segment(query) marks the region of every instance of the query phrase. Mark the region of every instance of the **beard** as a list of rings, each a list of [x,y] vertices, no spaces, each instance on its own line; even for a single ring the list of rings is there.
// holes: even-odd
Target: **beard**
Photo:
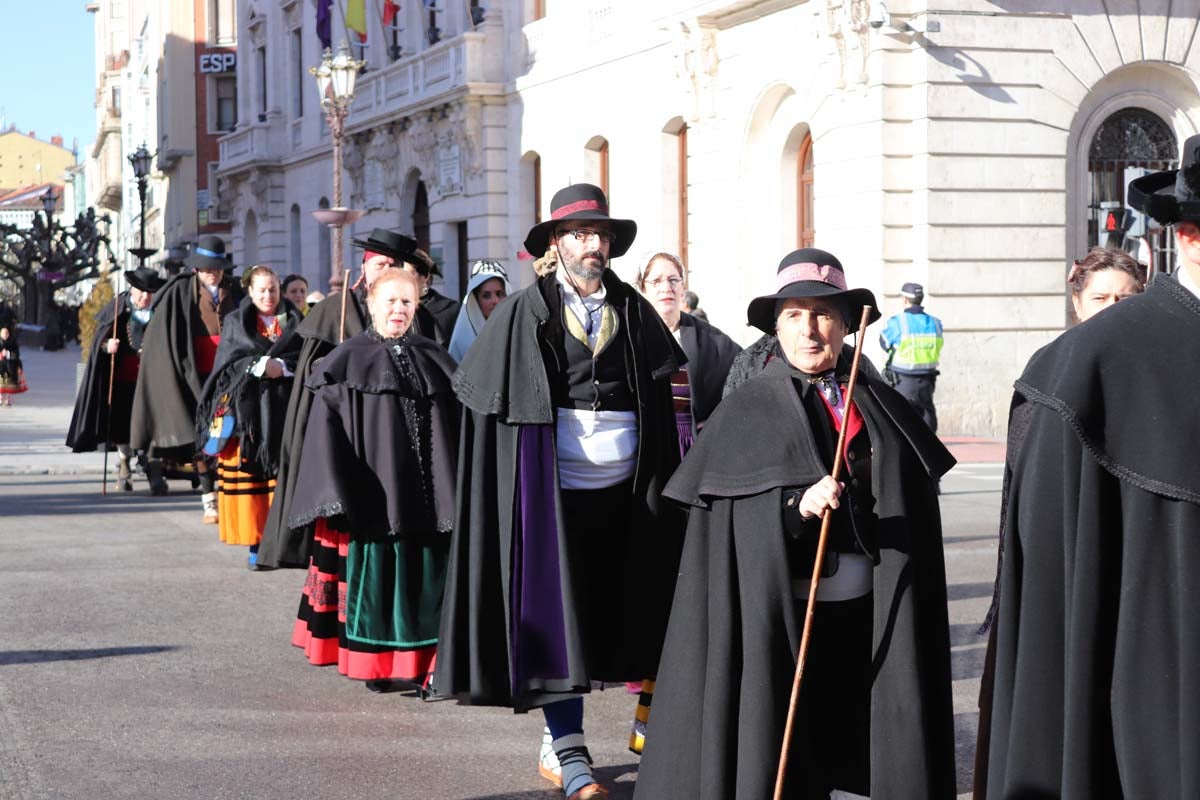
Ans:
[[[564,259],[564,266],[575,276],[583,280],[590,281],[600,279],[607,264],[607,258],[598,251],[591,251],[581,255],[580,258],[572,260]],[[599,262],[599,267],[588,266],[583,262],[587,259],[593,259]]]

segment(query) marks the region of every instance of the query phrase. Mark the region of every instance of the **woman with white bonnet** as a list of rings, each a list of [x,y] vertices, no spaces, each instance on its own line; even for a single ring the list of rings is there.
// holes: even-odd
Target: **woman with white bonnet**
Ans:
[[[461,362],[493,310],[511,291],[506,270],[500,262],[493,260],[480,260],[473,263],[466,293],[462,302],[462,308],[457,318],[448,349],[455,362]]]

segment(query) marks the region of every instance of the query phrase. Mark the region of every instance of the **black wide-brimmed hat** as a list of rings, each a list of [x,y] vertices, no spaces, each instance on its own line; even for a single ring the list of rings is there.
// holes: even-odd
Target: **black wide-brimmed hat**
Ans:
[[[147,267],[141,267],[135,270],[125,271],[123,274],[127,282],[132,286],[142,291],[151,293],[155,292],[163,286],[167,282],[154,269]]]
[[[225,243],[220,237],[213,235],[204,235],[199,237],[193,251],[184,260],[185,266],[194,269],[223,270],[229,271],[235,269],[234,265],[227,256]]]
[[[608,202],[603,190],[593,184],[577,183],[556,192],[551,201],[551,219],[540,223],[531,228],[524,242],[526,251],[536,258],[540,258],[546,252],[553,229],[560,223],[571,220],[608,221],[611,225],[614,237],[610,246],[609,257],[614,258],[621,256],[629,249],[636,235],[637,225],[633,220],[617,219],[609,217]]]
[[[352,239],[352,244],[369,252],[378,253],[392,258],[399,264],[403,262],[411,263],[423,274],[427,274],[433,269],[431,260],[427,256],[422,258],[423,254],[415,238],[383,228],[376,227],[366,239]]]
[[[1165,225],[1185,220],[1200,221],[1200,134],[1188,137],[1183,146],[1180,168],[1152,173],[1130,182],[1128,190],[1128,204]]]
[[[777,269],[777,289],[776,294],[754,298],[747,308],[747,323],[769,334],[775,333],[776,322],[775,309],[778,301],[796,298],[819,298],[835,299],[843,304],[848,315],[847,323],[850,334],[858,330],[863,306],[872,306],[869,322],[874,322],[881,316],[873,293],[867,289],[848,289],[843,268],[838,259],[828,252],[813,248],[795,250],[783,258]]]

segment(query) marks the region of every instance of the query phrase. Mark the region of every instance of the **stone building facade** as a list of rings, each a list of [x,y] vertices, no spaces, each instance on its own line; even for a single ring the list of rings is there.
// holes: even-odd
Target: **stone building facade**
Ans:
[[[1002,435],[1011,385],[1029,355],[1069,325],[1065,278],[1070,262],[1101,238],[1096,214],[1122,200],[1125,169],[1168,167],[1200,121],[1198,2],[1058,2],[956,0],[933,7],[923,0],[884,4],[867,0],[496,0],[490,3],[405,4],[399,24],[371,16],[366,42],[367,68],[348,122],[346,205],[368,210],[351,233],[382,225],[418,233],[443,263],[447,294],[456,294],[468,258],[502,258],[522,285],[532,278],[519,255],[526,230],[547,212],[552,192],[571,181],[589,180],[609,190],[614,214],[639,221],[638,241],[614,267],[627,276],[654,249],[681,252],[710,320],[744,343],[756,335],[743,324],[747,300],[771,288],[779,257],[799,245],[814,244],[840,256],[853,283],[874,289],[886,315],[899,310],[898,287],[907,280],[925,284],[929,310],[944,319],[947,337],[937,398],[943,432]],[[301,0],[245,0],[239,4],[239,38],[261,55],[261,70],[238,70],[239,125],[221,144],[222,197],[229,193],[235,250],[242,261],[265,261],[319,280],[328,275],[328,237],[308,213],[330,197],[329,141],[306,68],[320,61],[313,6]],[[1155,265],[1170,269],[1169,237],[1155,233]],[[332,39],[340,42],[345,28],[335,16]],[[868,354],[882,358],[871,334]]]

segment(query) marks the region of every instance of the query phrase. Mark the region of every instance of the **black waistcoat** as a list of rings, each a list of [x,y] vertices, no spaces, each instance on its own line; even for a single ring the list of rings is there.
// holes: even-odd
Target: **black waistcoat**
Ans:
[[[562,318],[563,313],[573,313],[564,307],[558,287],[552,284],[544,294],[552,319],[557,322],[543,342],[550,345],[554,351],[552,358],[545,359],[554,407],[590,410],[635,411],[636,405],[635,396],[627,366],[627,337],[620,327],[620,315],[614,315],[617,327],[601,352],[595,355],[587,347],[568,332]]]
[[[878,564],[877,520],[874,511],[876,501],[872,493],[871,465],[872,449],[868,431],[864,425],[849,443],[841,479],[846,487],[840,506],[832,514],[827,552],[867,555]],[[821,521],[820,517],[802,521],[796,508],[807,486],[783,492],[785,528],[788,532],[788,551],[794,577],[810,575],[815,556]],[[822,461],[831,470],[838,437],[824,403],[815,387],[803,392],[802,402]],[[825,574],[832,574],[836,569],[831,559],[826,561]]]

